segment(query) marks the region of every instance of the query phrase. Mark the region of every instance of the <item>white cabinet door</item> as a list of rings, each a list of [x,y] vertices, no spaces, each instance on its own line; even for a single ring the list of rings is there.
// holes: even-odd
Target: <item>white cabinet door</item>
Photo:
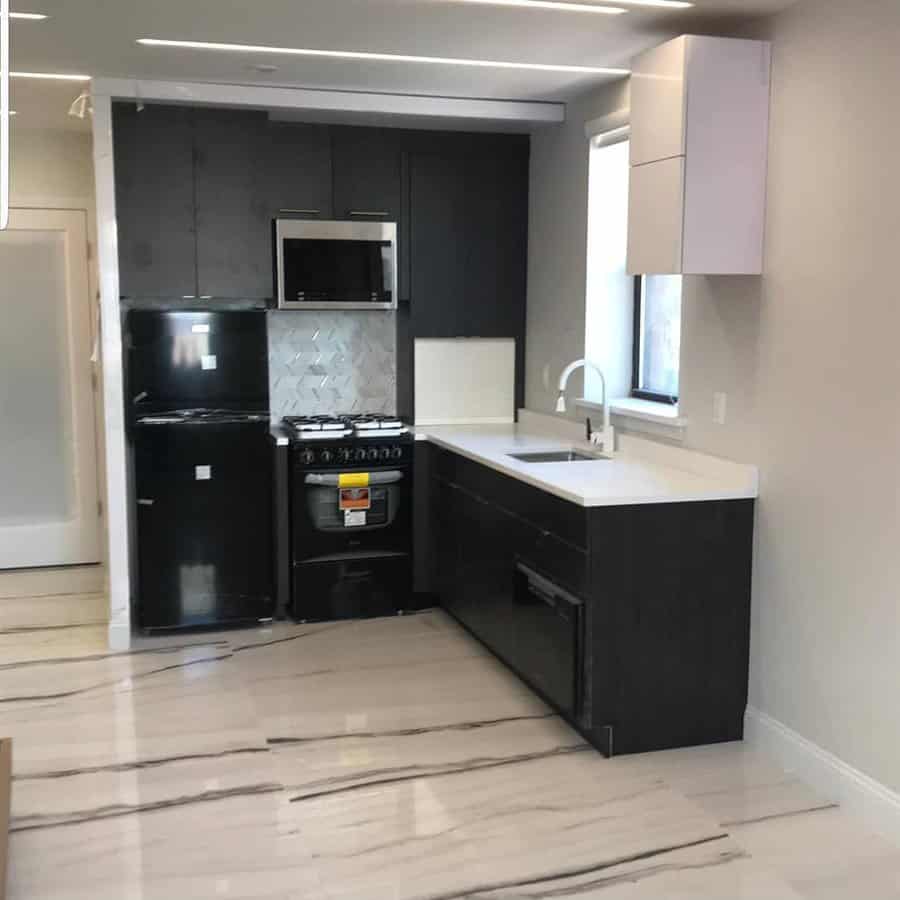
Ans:
[[[631,165],[636,166],[685,154],[686,128],[686,65],[689,37],[683,36],[644,53],[633,61],[631,81]]]
[[[0,446],[0,569],[94,563],[100,559],[97,463],[92,378],[89,286],[85,211],[12,209],[9,230],[0,233],[0,315],[0,420],[4,423]]]
[[[627,268],[629,274],[680,274],[682,269],[683,218],[684,212],[684,157],[677,157],[631,168],[630,173]]]

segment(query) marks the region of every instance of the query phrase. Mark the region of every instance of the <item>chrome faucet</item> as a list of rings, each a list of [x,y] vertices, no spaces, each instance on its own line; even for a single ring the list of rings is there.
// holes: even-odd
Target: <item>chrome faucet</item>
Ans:
[[[556,411],[560,413],[566,412],[566,404],[565,393],[568,380],[571,375],[580,368],[590,367],[600,378],[602,390],[603,422],[603,427],[601,431],[592,431],[588,420],[587,426],[590,442],[601,447],[604,452],[614,452],[615,446],[615,439],[614,430],[611,424],[605,377],[603,373],[596,365],[585,359],[578,359],[567,365],[561,374],[559,381],[559,392],[556,407]]]

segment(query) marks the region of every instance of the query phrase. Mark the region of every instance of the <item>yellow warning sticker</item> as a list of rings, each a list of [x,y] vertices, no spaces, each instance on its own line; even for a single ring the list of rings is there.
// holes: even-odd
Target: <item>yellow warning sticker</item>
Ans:
[[[339,487],[343,488],[358,487],[368,487],[370,478],[369,473],[341,473],[339,476]]]

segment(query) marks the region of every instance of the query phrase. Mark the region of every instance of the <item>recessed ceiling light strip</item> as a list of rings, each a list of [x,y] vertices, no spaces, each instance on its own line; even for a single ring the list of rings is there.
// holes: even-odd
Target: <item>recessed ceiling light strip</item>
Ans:
[[[55,73],[17,72],[10,72],[10,77],[15,78],[42,79],[72,81],[87,81],[91,79],[90,75],[77,74]]]
[[[613,6],[605,6],[586,3],[572,2],[566,2],[566,0],[460,0],[460,2],[477,3],[477,4],[537,9],[546,9],[571,12],[582,12],[609,15],[618,15],[628,12],[624,8]]]
[[[611,0],[615,5],[602,6],[598,3],[570,2],[563,0],[456,0],[456,2],[462,2],[492,5],[513,6],[523,8],[546,8],[560,11],[585,12],[616,15],[628,11],[619,7],[625,6],[654,8],[683,9],[692,7],[694,3],[687,0]]]
[[[174,40],[151,38],[139,38],[137,43],[147,46],[246,53],[338,58],[362,60],[463,66],[587,74],[603,74],[621,76],[630,74],[628,69],[591,66],[530,63],[461,58],[425,56],[357,51],[325,50],[197,41]]]
[[[10,19],[15,20],[43,21],[49,18],[46,14],[36,13],[15,12],[11,12],[8,14]]]

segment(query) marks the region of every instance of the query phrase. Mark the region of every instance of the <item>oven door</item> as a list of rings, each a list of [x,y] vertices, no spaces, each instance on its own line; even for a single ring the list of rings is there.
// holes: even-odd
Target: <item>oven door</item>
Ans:
[[[299,621],[318,621],[391,615],[410,607],[412,574],[411,555],[411,481],[409,469],[397,469],[369,472],[367,491],[340,486],[338,473],[295,471],[292,497],[292,542],[293,546],[292,615]]]
[[[411,479],[408,469],[396,468],[368,473],[368,485],[363,491],[350,487],[341,487],[339,474],[335,472],[309,472],[295,471],[292,502],[293,558],[295,563],[334,554],[359,553],[409,553],[411,542]]]
[[[381,222],[332,222],[280,219],[276,221],[276,241],[278,304],[281,309],[396,309],[397,285],[396,254],[396,224]]]

